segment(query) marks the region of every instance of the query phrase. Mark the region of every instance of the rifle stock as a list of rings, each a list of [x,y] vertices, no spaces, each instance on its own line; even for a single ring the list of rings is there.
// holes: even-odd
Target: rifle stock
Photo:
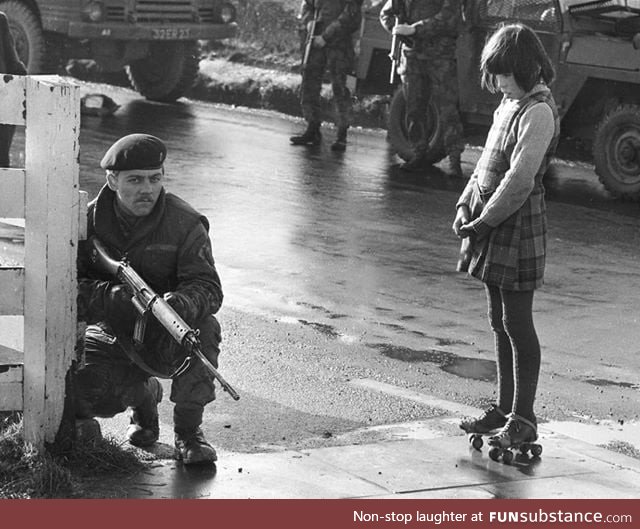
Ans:
[[[239,395],[223,377],[202,352],[198,337],[199,331],[191,328],[169,304],[163,297],[158,295],[137,273],[124,258],[118,262],[110,256],[107,249],[97,237],[93,236],[89,239],[91,250],[91,261],[105,271],[116,277],[130,288],[132,292],[132,302],[140,315],[136,322],[134,330],[134,341],[142,343],[147,320],[150,313],[164,327],[173,339],[187,350],[189,354],[194,355],[198,358],[218,381],[224,390],[228,392],[234,400],[239,400]]]

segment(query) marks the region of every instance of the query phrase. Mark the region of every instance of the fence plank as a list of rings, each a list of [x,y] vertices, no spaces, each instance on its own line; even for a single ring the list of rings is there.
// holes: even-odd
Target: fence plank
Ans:
[[[24,208],[25,200],[25,171],[21,169],[0,168],[0,185],[2,189],[0,196],[0,211],[3,217],[10,218],[23,218],[25,214]]]
[[[27,81],[27,113],[25,139],[26,192],[25,197],[25,271],[24,312],[25,316],[24,371],[24,437],[37,445],[54,441],[62,416],[66,374],[74,357],[76,341],[76,256],[80,202],[78,168],[80,113],[79,87],[72,82],[56,76],[30,76]]]
[[[22,364],[23,356],[22,352],[0,344],[0,411],[18,411],[22,410],[23,402],[22,392],[23,374],[23,368]]]
[[[23,267],[0,267],[0,291],[2,294],[0,297],[0,316],[19,315],[23,315],[24,297],[24,279],[25,273]]]
[[[3,75],[0,76],[0,100],[2,103],[0,106],[0,123],[4,124],[25,125],[26,120],[25,116],[26,110],[25,100],[26,96],[26,77],[22,76]]]
[[[0,411],[19,411],[23,409],[23,393],[22,389],[23,381],[23,365],[2,365],[0,368]]]

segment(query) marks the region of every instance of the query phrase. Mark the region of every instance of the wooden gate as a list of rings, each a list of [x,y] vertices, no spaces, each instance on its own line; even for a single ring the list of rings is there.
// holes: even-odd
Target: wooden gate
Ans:
[[[0,123],[25,126],[25,168],[0,169],[0,221],[6,226],[24,226],[24,263],[4,265],[0,246],[0,321],[5,322],[0,327],[0,411],[24,411],[24,439],[39,448],[54,441],[61,422],[65,389],[65,377],[75,355],[77,322],[76,303],[76,264],[77,242],[84,234],[79,231],[86,229],[86,194],[79,190],[79,166],[80,99],[79,87],[72,82],[56,76],[13,76],[0,74]]]

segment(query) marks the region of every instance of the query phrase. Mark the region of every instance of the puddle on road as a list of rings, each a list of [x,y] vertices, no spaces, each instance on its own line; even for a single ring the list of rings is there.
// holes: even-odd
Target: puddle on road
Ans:
[[[589,384],[596,386],[615,386],[624,388],[635,389],[640,389],[640,385],[632,383],[619,381],[614,381],[603,379],[585,379],[584,381]]]
[[[422,350],[417,350],[404,347],[385,344],[367,344],[371,347],[377,350],[387,357],[408,362],[427,362],[437,364],[445,372],[464,378],[489,382],[496,382],[496,367],[494,361],[476,358],[462,357],[449,352],[432,349]]]
[[[321,323],[316,322],[312,322],[301,319],[296,320],[303,325],[308,326],[325,335],[331,338],[338,338],[340,335],[335,328],[329,325]]]

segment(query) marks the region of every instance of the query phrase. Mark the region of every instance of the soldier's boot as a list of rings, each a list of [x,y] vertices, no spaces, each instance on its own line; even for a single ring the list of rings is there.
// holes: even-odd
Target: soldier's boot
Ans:
[[[421,146],[414,148],[414,153],[413,157],[404,163],[400,165],[400,169],[404,171],[411,172],[415,172],[424,170],[426,165],[426,147]]]
[[[347,140],[347,127],[339,127],[336,139],[331,146],[331,150],[337,152],[343,152],[346,150]]]
[[[461,166],[461,157],[460,153],[450,153],[448,158],[445,171],[450,177],[455,178],[463,178],[463,174]]]
[[[191,430],[176,430],[175,435],[175,449],[174,454],[176,460],[181,461],[185,465],[194,465],[213,464],[217,459],[217,455],[215,450],[207,441],[201,429],[198,427]]]
[[[320,145],[322,137],[320,130],[320,123],[314,122],[310,122],[307,126],[306,130],[301,134],[290,137],[290,143],[293,145]]]
[[[127,431],[127,437],[131,445],[139,447],[148,447],[155,443],[159,437],[159,418],[157,405],[161,402],[163,395],[163,389],[158,379],[154,377],[150,377],[145,384],[145,394],[141,404],[131,409],[130,421],[130,425]]]

